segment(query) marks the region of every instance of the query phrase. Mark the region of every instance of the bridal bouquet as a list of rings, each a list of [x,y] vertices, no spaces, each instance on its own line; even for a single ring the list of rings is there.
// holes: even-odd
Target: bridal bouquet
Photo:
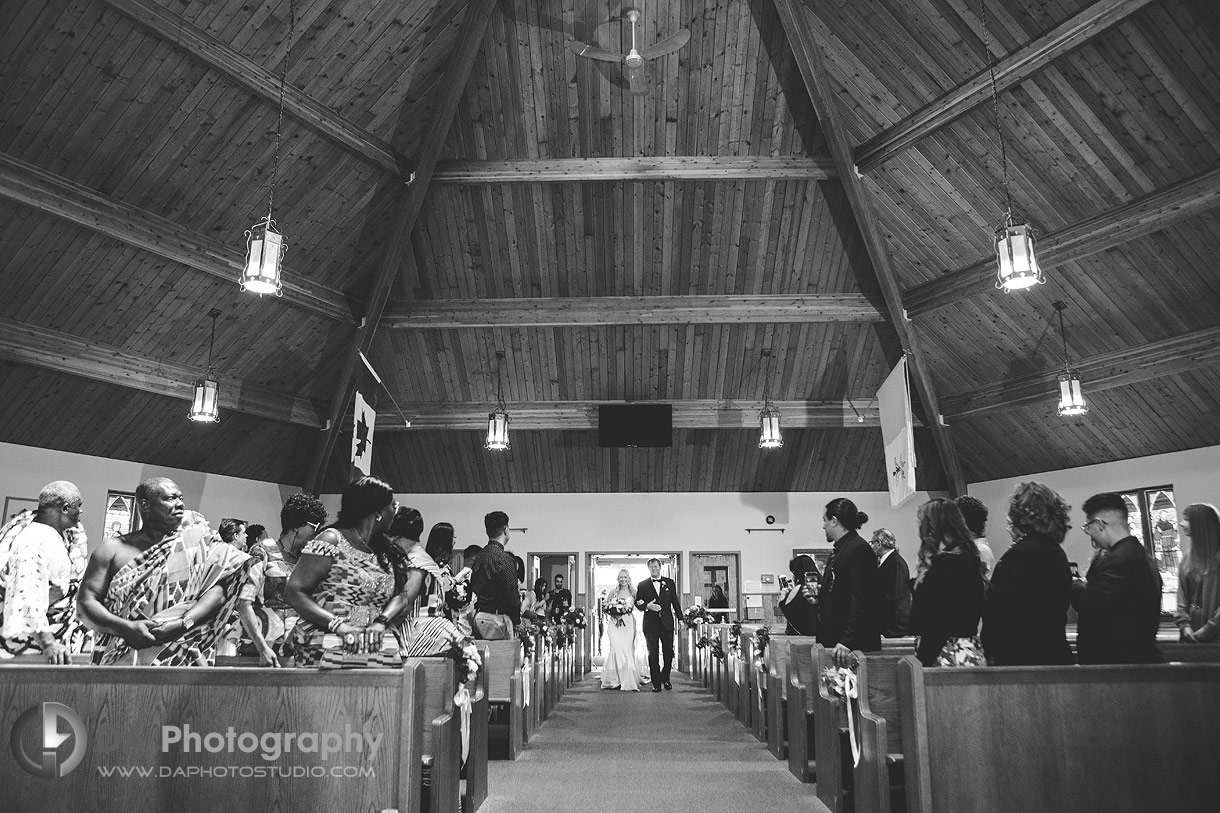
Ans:
[[[633,612],[633,608],[629,598],[619,596],[616,598],[605,607],[605,612],[616,619],[616,625],[621,627],[626,625],[625,617]]]

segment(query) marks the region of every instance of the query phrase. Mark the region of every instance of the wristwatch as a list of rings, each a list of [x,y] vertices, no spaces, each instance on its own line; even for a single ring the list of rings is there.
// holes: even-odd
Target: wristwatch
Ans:
[[[180,619],[182,623],[184,630],[189,631],[195,626],[197,622],[188,615],[184,614]]]
[[[371,623],[377,623],[387,627],[390,625],[390,621],[385,614],[379,614],[372,619]]]

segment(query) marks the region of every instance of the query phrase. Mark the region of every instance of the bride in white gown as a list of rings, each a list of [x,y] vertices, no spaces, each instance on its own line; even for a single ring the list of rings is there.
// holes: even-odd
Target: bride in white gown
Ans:
[[[601,680],[602,689],[619,689],[625,691],[640,691],[641,673],[636,656],[636,645],[637,625],[634,612],[635,602],[635,591],[628,571],[624,569],[619,572],[616,586],[606,595],[605,606],[610,607],[619,599],[625,600],[626,606],[632,610],[621,616],[610,615],[607,624],[607,636],[608,642]]]

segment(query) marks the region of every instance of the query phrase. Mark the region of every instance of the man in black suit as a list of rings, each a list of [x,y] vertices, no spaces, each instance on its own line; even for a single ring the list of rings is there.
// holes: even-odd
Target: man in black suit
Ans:
[[[643,612],[643,632],[647,644],[653,692],[672,689],[670,675],[674,652],[675,619],[682,616],[682,610],[678,601],[676,585],[674,580],[660,576],[661,564],[659,559],[653,558],[647,562],[652,577],[639,583],[636,593],[636,604]],[[664,660],[662,664],[659,656],[663,653]]]
[[[1078,658],[1081,664],[1161,663],[1164,659],[1156,644],[1161,602],[1161,579],[1156,567],[1144,547],[1129,531],[1127,506],[1120,494],[1104,493],[1089,498],[1082,506],[1088,520],[1083,529],[1105,553],[1094,560],[1087,573],[1087,583],[1078,579],[1072,585],[1072,603],[1079,613],[1077,643]]]
[[[565,614],[572,606],[572,594],[564,585],[564,575],[555,575],[554,580],[554,588],[548,599],[548,618],[554,622],[560,622]]]
[[[893,638],[906,635],[912,602],[909,569],[908,565],[896,549],[896,537],[887,528],[881,528],[873,533],[870,544],[878,558],[877,579],[880,586],[880,630],[883,637]]]

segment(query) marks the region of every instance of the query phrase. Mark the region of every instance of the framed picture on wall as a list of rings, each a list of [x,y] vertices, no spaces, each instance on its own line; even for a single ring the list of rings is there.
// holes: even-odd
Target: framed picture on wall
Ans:
[[[128,533],[135,529],[135,493],[125,492],[109,491],[107,495],[106,510],[104,525],[105,530],[104,539],[110,539]]]
[[[38,502],[37,498],[26,498],[9,496],[5,498],[5,502],[3,516],[3,522],[7,523],[11,519],[17,514],[26,509],[36,510],[38,506]]]

